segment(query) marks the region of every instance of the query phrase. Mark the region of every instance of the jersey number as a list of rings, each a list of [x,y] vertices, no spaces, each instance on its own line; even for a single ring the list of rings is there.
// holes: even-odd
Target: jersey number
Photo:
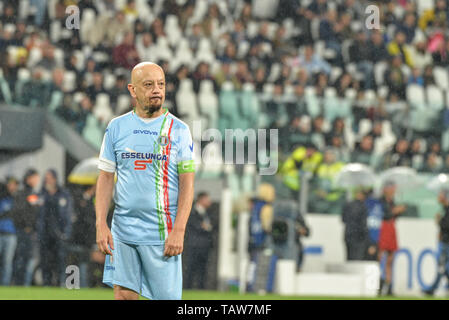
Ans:
[[[147,168],[147,164],[151,164],[152,162],[152,160],[135,160],[134,163],[134,170],[145,170]]]

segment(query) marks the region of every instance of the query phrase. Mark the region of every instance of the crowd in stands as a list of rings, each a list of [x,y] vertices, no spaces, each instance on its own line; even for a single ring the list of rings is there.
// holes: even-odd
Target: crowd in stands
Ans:
[[[449,172],[449,115],[447,108],[449,101],[449,76],[447,66],[449,59],[449,41],[448,37],[449,7],[447,0],[424,1],[418,0],[376,1],[379,12],[379,28],[369,29],[365,26],[367,1],[343,0],[216,1],[196,0],[98,0],[61,0],[31,1],[3,1],[0,8],[1,100],[11,104],[45,108],[61,117],[90,142],[99,147],[103,131],[109,120],[132,109],[132,102],[127,91],[130,69],[140,61],[158,62],[167,73],[166,108],[190,124],[195,120],[202,120],[208,128],[279,128],[281,161],[299,146],[313,145],[320,153],[334,153],[325,158],[344,163],[351,161],[368,164],[379,170],[398,165],[412,167],[422,172]],[[80,10],[79,28],[67,28],[68,5],[77,5]]]

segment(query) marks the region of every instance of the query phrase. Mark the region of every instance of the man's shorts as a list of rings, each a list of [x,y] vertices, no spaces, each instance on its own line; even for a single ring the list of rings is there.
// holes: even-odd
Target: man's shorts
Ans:
[[[164,245],[140,245],[128,244],[114,239],[114,247],[112,260],[110,255],[106,255],[103,279],[103,283],[111,287],[118,285],[132,290],[140,294],[145,298],[157,300],[180,300],[182,297],[182,271],[181,254],[170,258],[163,255],[164,249]]]

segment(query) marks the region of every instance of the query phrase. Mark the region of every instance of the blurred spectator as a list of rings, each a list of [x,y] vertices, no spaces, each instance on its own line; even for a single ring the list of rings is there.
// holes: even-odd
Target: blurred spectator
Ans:
[[[436,0],[433,8],[425,10],[421,15],[419,19],[419,26],[422,30],[426,30],[429,26],[443,28],[447,26],[448,18],[447,8],[447,4],[445,0]]]
[[[357,143],[351,157],[351,162],[355,162],[365,164],[369,166],[373,166],[375,161],[373,153],[373,137],[370,135],[365,135],[361,140],[359,143]]]
[[[91,270],[89,265],[91,259],[91,255],[96,246],[95,213],[95,208],[94,204],[95,200],[95,191],[96,185],[86,185],[78,188],[73,194],[74,214],[72,218],[72,231],[70,241],[70,249],[71,253],[74,257],[73,263],[79,267],[80,271],[80,287],[88,287]]]
[[[198,93],[200,89],[200,87],[201,81],[206,80],[211,80],[214,84],[214,80],[210,72],[210,67],[208,63],[204,62],[200,62],[197,66],[195,71],[193,72],[192,76],[193,88],[196,93]]]
[[[254,286],[256,277],[256,270],[259,260],[259,256],[263,250],[267,248],[268,242],[268,236],[272,230],[273,214],[273,203],[276,197],[275,190],[271,184],[263,183],[258,186],[257,195],[252,201],[249,224],[249,239],[248,250],[250,258],[249,271],[247,290],[251,292]]]
[[[305,237],[309,237],[310,233],[310,229],[308,225],[306,223],[304,218],[302,214],[298,212],[298,213],[295,220],[295,239],[298,249],[298,255],[296,263],[296,273],[301,272],[301,268],[304,262],[304,248],[301,239]]]
[[[346,248],[346,260],[350,261],[353,260],[365,260],[366,255],[370,242],[367,224],[368,212],[365,204],[366,196],[363,190],[360,188],[354,192],[355,196],[353,200],[345,204],[342,211],[342,220],[345,226],[344,237]]]
[[[297,197],[297,192],[300,188],[300,180],[302,173],[306,171],[311,173],[315,173],[322,161],[323,156],[317,149],[313,144],[308,144],[304,146],[299,146],[295,148],[285,161],[282,166],[279,172],[283,178],[284,183]]]
[[[445,67],[449,64],[449,41],[443,41],[445,42],[440,42],[440,44],[437,49],[438,50],[433,51],[431,55],[432,55],[433,64],[436,66]]]
[[[382,61],[387,61],[389,58],[389,54],[384,42],[382,33],[378,30],[374,30],[371,34],[369,45],[368,45],[370,49],[370,60],[374,63],[376,63]]]
[[[115,47],[113,51],[113,62],[117,65],[126,69],[132,69],[136,64],[140,62],[138,53],[136,48],[134,44],[134,35],[130,32],[126,32],[123,39],[122,43]]]
[[[221,67],[218,71],[214,76],[217,86],[220,87],[226,81],[230,81],[233,83],[234,87],[238,87],[239,83],[237,79],[233,73],[231,71],[231,67],[230,63],[226,62],[225,62],[221,64]]]
[[[436,219],[439,227],[439,232],[438,237],[440,245],[439,255],[438,260],[438,268],[437,277],[432,285],[427,289],[423,292],[429,295],[433,295],[435,291],[438,287],[442,277],[445,276],[449,281],[449,271],[448,267],[449,263],[449,191],[445,189],[440,191],[438,197],[438,201],[443,208],[443,215],[439,214],[436,215]]]
[[[338,20],[339,18],[335,9],[329,9],[326,14],[326,18],[321,20],[319,27],[319,39],[325,41],[326,48],[333,50],[336,57],[333,60],[333,64],[343,67],[343,63],[341,55],[341,43],[343,39],[343,34],[344,24]]]
[[[424,82],[424,86],[434,85],[436,84],[433,72],[433,67],[432,65],[429,65],[425,66],[423,74]]]
[[[412,167],[412,160],[409,155],[409,141],[404,138],[400,138],[396,143],[393,150],[384,157],[384,163],[383,167],[386,169],[392,167],[399,166],[403,166]]]
[[[154,43],[153,41],[153,37],[150,32],[144,32],[141,36],[137,38],[136,48],[138,53],[139,58],[143,61],[157,62],[157,48]]]
[[[327,139],[328,141],[328,146],[332,147],[336,153],[336,157],[338,161],[347,162],[349,162],[351,158],[350,157],[350,153],[348,148],[345,144],[342,136],[337,136],[329,135]]]
[[[395,56],[399,55],[401,58],[408,66],[413,67],[413,62],[408,48],[406,45],[406,36],[403,31],[399,30],[400,31],[396,31],[394,38],[388,45],[387,48],[390,55],[394,57]]]
[[[407,12],[398,27],[398,31],[399,30],[404,33],[406,43],[410,44],[413,40],[415,37],[417,24],[416,21],[416,17],[414,12]]]
[[[408,84],[415,84],[423,87],[424,85],[424,79],[421,73],[421,69],[416,67],[414,67],[408,79]]]
[[[263,92],[263,88],[266,82],[266,69],[262,66],[261,66],[256,69],[254,80],[255,90],[257,93],[261,93]]]
[[[414,139],[411,144],[410,151],[409,153],[412,161],[412,167],[418,171],[422,171],[421,170],[424,163],[424,155],[422,143],[421,139],[417,138],[419,139]]]
[[[43,45],[42,52],[42,58],[36,66],[38,67],[42,67],[43,69],[51,71],[58,66],[56,60],[55,59],[55,49],[50,43],[46,43]]]
[[[286,101],[286,111],[288,115],[291,119],[297,116],[309,115],[308,114],[307,105],[304,94],[304,87],[300,84],[296,84],[294,87],[294,91],[293,100],[291,101]]]
[[[401,68],[402,63],[402,59],[400,55],[396,55],[391,58],[389,67],[385,70],[384,79],[385,83],[388,87],[390,91],[398,95],[399,99],[405,100],[405,94],[407,81],[406,77]]]
[[[93,73],[93,77],[92,78],[93,82],[92,85],[88,86],[86,90],[86,94],[90,99],[91,101],[95,101],[98,95],[102,93],[107,93],[104,87],[103,82],[103,76],[101,72],[98,71]]]
[[[383,295],[385,287],[387,290],[386,295],[393,295],[392,288],[392,268],[394,253],[398,248],[395,221],[397,217],[406,211],[406,206],[402,205],[396,205],[394,199],[396,192],[396,184],[391,181],[385,181],[382,187],[382,196],[380,200],[382,204],[383,212],[382,224],[381,224],[379,236],[379,264],[382,260],[385,253],[386,254],[385,271],[385,276],[381,275],[379,290],[379,295]]]
[[[428,173],[432,173],[434,174],[439,173],[442,168],[442,161],[441,157],[437,154],[433,152],[431,152],[426,155],[424,166],[422,167],[422,171]]]
[[[87,118],[91,113],[93,108],[93,104],[91,100],[88,96],[83,96],[80,103],[79,104],[76,108],[75,119],[75,129],[81,134],[85,126],[87,119]]]
[[[192,27],[192,34],[187,37],[189,44],[189,45],[193,52],[197,52],[200,41],[203,37],[203,34],[201,26],[199,23],[195,23]],[[239,43],[240,40],[236,41],[233,42],[238,43]]]
[[[292,152],[295,146],[300,145],[306,145],[311,143],[311,131],[310,118],[306,116],[301,117],[297,116],[292,118],[290,124],[287,128],[283,130],[282,136],[284,136],[282,147],[283,152],[288,153]]]
[[[242,59],[243,60],[238,60],[236,64],[236,70],[234,74],[235,77],[238,82],[238,86],[235,88],[239,90],[241,89],[243,84],[248,82],[252,82],[252,76],[248,69],[248,66],[247,61]]]
[[[210,255],[210,251],[212,246],[212,234],[213,230],[209,212],[208,211],[211,205],[211,199],[208,193],[202,192],[198,194],[197,199],[190,215],[187,228],[189,230],[186,235],[185,244],[185,248],[183,256],[184,262],[185,276],[184,287],[187,289],[206,289],[206,280],[208,265],[208,259]]]
[[[116,113],[118,112],[117,107],[118,98],[122,95],[126,95],[126,97],[129,93],[127,87],[127,80],[125,76],[123,75],[117,75],[115,83],[113,87],[107,91],[108,96],[109,95],[111,107],[115,114]]]
[[[334,182],[338,174],[344,165],[345,164],[336,158],[336,152],[331,148],[329,148],[324,152],[323,161],[318,167],[316,171],[316,174],[312,179],[310,183],[310,191],[308,203],[308,208],[311,212],[330,213],[337,213],[341,211],[342,207],[342,202],[344,199],[344,191],[335,187]]]
[[[423,36],[421,38],[421,36],[414,40],[413,45],[410,49],[410,55],[411,59],[413,62],[414,67],[419,69],[421,70],[426,66],[432,64],[433,62],[432,54],[431,53],[427,51],[426,45],[426,38]]]
[[[304,53],[299,56],[298,59],[299,66],[307,71],[309,75],[320,72],[325,72],[326,74],[330,74],[331,68],[329,64],[323,59],[314,53],[313,45],[305,45],[304,49]]]
[[[71,195],[63,188],[58,184],[56,170],[50,169],[45,173],[44,185],[41,193],[42,201],[37,220],[37,230],[40,247],[40,265],[42,270],[43,282],[44,286],[59,286],[65,284],[65,270],[66,246],[71,234],[73,205],[73,201]]]
[[[285,103],[283,97],[283,86],[279,83],[275,83],[273,93],[270,98],[266,103],[265,110],[269,120],[268,128],[281,128],[285,126],[288,122],[288,117],[287,112],[285,108]]]
[[[3,286],[7,286],[11,284],[13,272],[13,264],[14,256],[17,244],[17,239],[16,228],[13,221],[14,199],[18,191],[19,183],[17,179],[11,176],[6,178],[6,185],[3,190],[0,190],[0,254],[2,258],[1,263],[0,284]]]
[[[362,30],[357,33],[356,39],[349,48],[349,53],[350,61],[356,63],[359,71],[364,74],[364,89],[373,89],[375,84],[374,81],[374,67],[373,63],[371,59],[371,52],[373,49],[368,41],[366,31]]]
[[[1,25],[10,24],[15,24],[17,15],[16,8],[10,3],[6,3],[3,9],[3,13],[0,17],[0,22],[3,24]]]
[[[24,83],[23,88],[17,97],[17,102],[21,104],[32,108],[41,107],[45,107],[49,99],[48,94],[48,82],[44,80],[44,71],[41,67],[36,67],[32,72],[32,76],[31,80]]]
[[[64,90],[63,86],[64,82],[64,69],[60,68],[55,68],[52,73],[52,82],[48,86],[48,105],[45,106],[48,110],[53,111],[62,106],[64,97]]]
[[[30,168],[26,172],[23,179],[23,190],[19,191],[15,198],[14,205],[14,224],[16,228],[18,241],[14,264],[14,284],[28,286],[32,285],[33,274],[38,261],[38,252],[36,228],[36,220],[38,215],[40,200],[38,192],[40,181],[40,177],[38,173],[35,169]]]
[[[335,87],[336,88],[338,97],[343,98],[345,97],[346,91],[347,89],[351,88],[357,90],[359,89],[359,83],[353,79],[353,78],[350,73],[346,72],[343,72],[335,82],[334,88]],[[364,72],[366,76],[365,80],[368,80],[369,76],[369,72],[365,70]],[[371,87],[372,83],[372,81],[370,85]]]
[[[326,145],[325,135],[324,128],[324,117],[322,116],[316,116],[312,121],[312,125],[311,140],[313,144],[317,146],[319,150],[324,150]]]

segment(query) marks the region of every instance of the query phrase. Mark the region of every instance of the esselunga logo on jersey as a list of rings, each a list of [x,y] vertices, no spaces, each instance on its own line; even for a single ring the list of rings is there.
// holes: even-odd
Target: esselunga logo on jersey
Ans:
[[[134,161],[134,170],[145,170],[147,167],[147,165],[151,164],[154,160],[159,161],[166,161],[167,159],[167,155],[165,155],[154,153],[131,152],[130,152],[125,152],[121,153],[121,158],[124,159],[138,159]]]
[[[133,152],[122,152],[121,154],[121,158],[124,159],[144,159],[162,161],[166,161],[167,159],[167,155],[164,155],[156,153],[151,153]]]

